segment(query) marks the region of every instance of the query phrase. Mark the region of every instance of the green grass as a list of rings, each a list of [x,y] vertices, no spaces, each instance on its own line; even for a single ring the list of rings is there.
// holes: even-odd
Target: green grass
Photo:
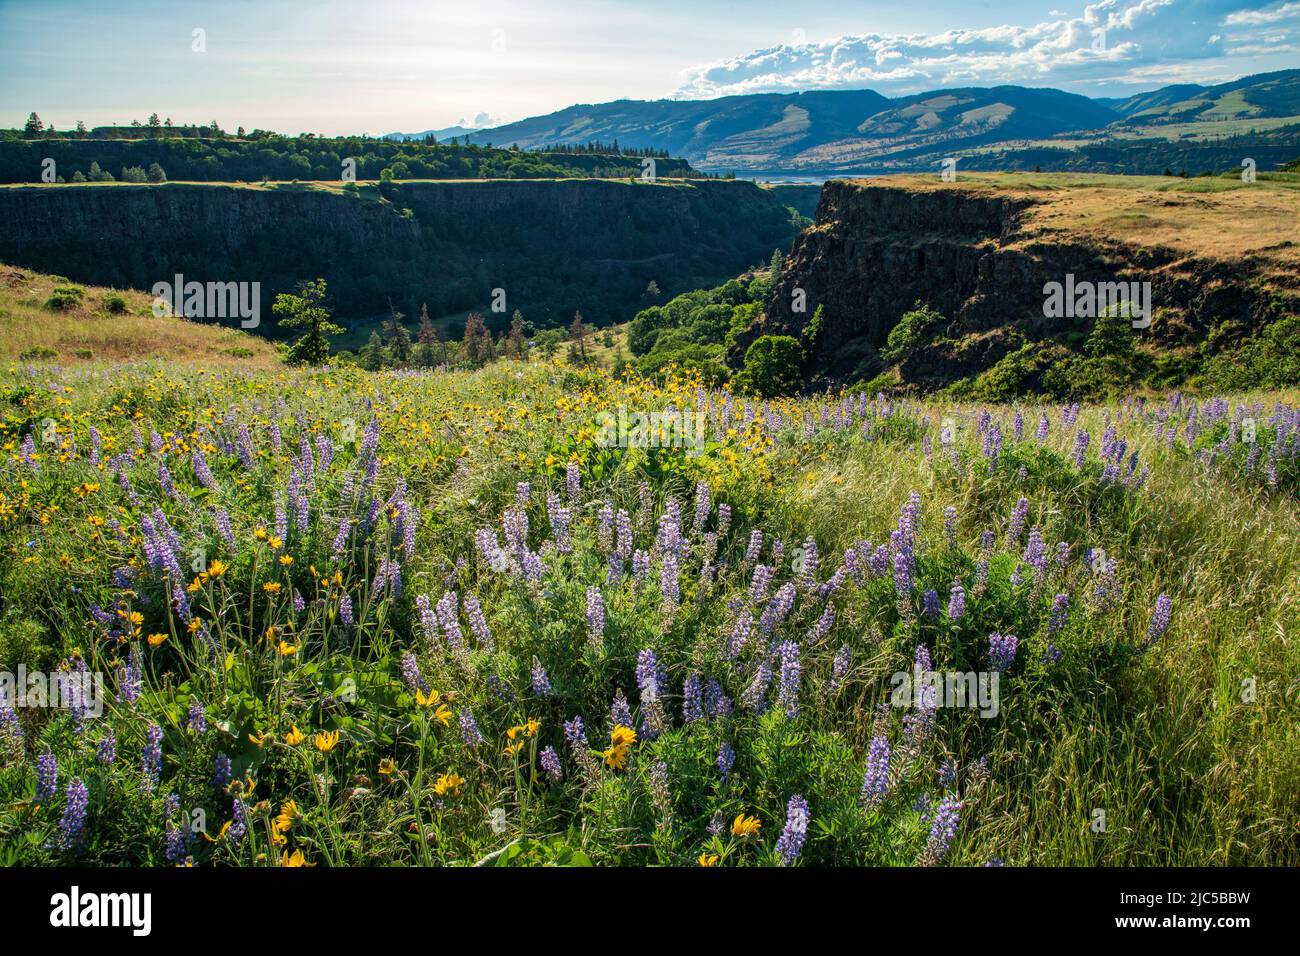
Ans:
[[[701,450],[604,447],[601,413],[695,404],[694,383],[614,380],[607,370],[502,362],[474,372],[368,374],[355,369],[247,370],[88,363],[67,370],[16,368],[0,375],[0,670],[85,666],[106,676],[106,711],[79,732],[68,712],[24,709],[0,772],[0,860],[7,863],[166,864],[169,792],[187,815],[203,809],[207,834],[182,849],[200,865],[277,865],[297,850],[312,864],[694,864],[701,855],[726,865],[774,864],[790,798],[801,794],[811,813],[803,864],[984,864],[1143,865],[1300,863],[1300,742],[1294,693],[1300,536],[1294,428],[1280,445],[1275,484],[1263,473],[1277,435],[1267,416],[1297,404],[1294,391],[1199,405],[1193,430],[1188,403],[1087,407],[1067,426],[1062,408],[1024,408],[1025,438],[1014,441],[1011,406],[987,408],[1004,441],[995,469],[981,452],[980,408],[848,401],[844,429],[816,398],[755,406],[708,397],[722,427]],[[1017,659],[1002,675],[999,716],[940,707],[930,731],[908,733],[903,710],[888,707],[890,680],[925,645],[939,670],[988,671],[991,632],[1018,635]],[[777,568],[768,595],[789,581],[798,596],[770,639],[799,646],[801,677],[774,675],[759,715],[747,694],[770,648],[757,625],[735,658],[723,651],[738,614],[770,607],[751,601],[750,533],[762,531],[760,560]],[[844,551],[887,542],[912,491],[919,493],[915,585],[900,604],[892,572],[849,574]],[[142,542],[158,507],[176,532],[192,632]],[[627,559],[611,581],[600,508],[626,509],[635,548],[653,554],[643,588]],[[675,610],[659,594],[665,559],[653,543],[675,500],[683,529]],[[717,681],[734,706],[728,716],[685,722],[682,701],[692,674]],[[620,766],[607,765],[610,704],[624,691],[640,734]],[[894,747],[889,792],[867,807],[858,799],[874,735]],[[943,797],[962,800],[958,833],[947,854],[927,853],[930,813]],[[59,848],[67,785],[75,776],[89,787],[87,825],[75,845]],[[1068,563],[1011,583],[1035,526],[1050,552],[1069,541]],[[527,555],[509,546],[501,521],[529,480]],[[1107,479],[1099,457],[1108,421],[1128,445],[1119,479]],[[1114,558],[1113,598],[1099,602],[1087,548]],[[1228,440],[1231,420],[1254,417],[1262,453],[1247,472],[1247,444]],[[60,761],[55,796],[38,800],[36,758],[47,748]],[[161,778],[154,787],[141,765],[149,726],[162,729]],[[653,695],[637,685],[637,657],[650,648],[664,668]],[[331,463],[290,482],[304,439]],[[1146,646],[1159,595],[1173,599],[1170,629]],[[408,652],[440,701],[422,707],[412,692]],[[588,588],[599,589],[606,623],[597,643],[588,627]],[[309,502],[303,527],[292,509],[276,527],[291,482]],[[135,660],[142,671],[139,700],[121,691],[120,668]],[[230,756],[238,786],[211,786],[217,753]],[[562,723],[582,715],[591,750],[567,744]],[[1048,634],[1054,594],[1069,594],[1069,623]],[[954,622],[946,610],[953,580],[967,592],[967,613]],[[757,837],[733,837],[730,822],[741,812],[760,819]],[[552,530],[547,495],[570,508],[567,534]],[[437,629],[424,626],[418,595],[445,606]],[[401,562],[401,592],[376,574],[382,560]],[[552,781],[540,764],[543,747],[556,749],[563,775]],[[185,729],[193,701],[206,707],[207,733]],[[118,759],[106,767],[94,755],[111,727]],[[298,811],[276,846],[274,819],[289,801]],[[1082,467],[1072,461],[1076,427],[1092,434]],[[459,721],[472,712],[484,742],[468,746]],[[694,521],[701,481],[711,493],[702,531]],[[725,781],[716,765],[724,741],[737,755]],[[498,557],[475,546],[481,528],[496,532]],[[809,537],[822,555],[818,567],[797,563]],[[242,840],[221,828],[239,812],[248,817]],[[923,590],[939,592],[941,616],[925,615]],[[372,456],[363,437],[372,413],[380,431]],[[564,466],[572,460],[582,488],[570,498]],[[328,753],[313,743],[318,731],[340,734]],[[1033,438],[1040,411],[1052,422],[1046,441]],[[1009,528],[1020,498],[1028,503],[1022,530]],[[534,667],[546,670],[551,693],[533,687]],[[490,641],[464,602],[480,602]],[[1089,826],[1105,810],[1105,833]]]

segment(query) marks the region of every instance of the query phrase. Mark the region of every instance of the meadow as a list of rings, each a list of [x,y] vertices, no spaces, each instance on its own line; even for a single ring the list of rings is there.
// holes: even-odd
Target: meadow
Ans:
[[[292,369],[266,362],[52,360],[39,354],[0,366],[0,670],[103,676],[103,698],[73,694],[69,707],[0,709],[0,862],[9,865],[1137,865],[1300,864],[1297,608],[1300,561],[1300,414],[1295,391],[1229,397],[1141,396],[1102,406],[957,406],[857,394],[760,401],[671,375],[663,384],[558,363],[501,361],[476,371]],[[608,426],[618,413],[692,409],[707,425],[701,442],[621,442]],[[895,675],[920,671],[997,677],[994,714],[922,690],[902,702]]]

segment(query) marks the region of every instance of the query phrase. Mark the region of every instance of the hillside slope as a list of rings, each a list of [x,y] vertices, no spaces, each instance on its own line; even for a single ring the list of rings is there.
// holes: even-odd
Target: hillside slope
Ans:
[[[941,183],[937,176],[830,182],[824,187],[814,226],[800,235],[765,307],[765,317],[737,340],[729,358],[738,366],[748,345],[762,334],[796,334],[807,340],[809,323],[818,306],[824,311],[809,367],[832,383],[871,377],[889,364],[879,357],[900,317],[920,300],[938,310],[946,321],[910,343],[894,373],[908,387],[936,388],[991,374],[1010,395],[1026,390],[1070,393],[1077,384],[1062,380],[1062,371],[1084,346],[1095,325],[1093,317],[1047,318],[1044,287],[1050,282],[1151,282],[1151,326],[1134,333],[1137,352],[1127,371],[1180,382],[1218,354],[1229,354],[1281,317],[1300,312],[1300,253],[1293,228],[1300,210],[1300,181],[1262,179],[1250,186],[1237,180],[1006,174],[1001,176],[963,175],[957,183]],[[796,312],[797,289],[806,294],[806,312]]]
[[[69,367],[92,362],[119,362],[152,359],[201,368],[225,367],[257,370],[274,368],[281,364],[272,343],[234,327],[213,325],[152,314],[152,295],[95,286],[80,287],[58,277],[0,264],[0,363],[55,363]],[[54,309],[49,303],[56,289],[81,288],[80,300]]]

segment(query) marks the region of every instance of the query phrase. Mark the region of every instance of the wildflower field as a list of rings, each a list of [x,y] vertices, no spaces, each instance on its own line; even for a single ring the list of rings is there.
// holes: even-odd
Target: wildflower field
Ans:
[[[861,394],[761,402],[678,379],[661,385],[553,364],[502,361],[475,372],[191,369],[177,363],[0,368],[0,671],[103,675],[102,700],[0,710],[0,863],[8,865],[1030,865],[1300,864],[1300,651],[1296,643],[1300,581],[1300,411],[1296,394],[1131,399],[1104,407],[939,406]],[[619,409],[702,412],[708,437],[698,449],[610,444],[602,428]],[[981,707],[954,705],[927,683],[900,701],[896,675],[981,674]]]

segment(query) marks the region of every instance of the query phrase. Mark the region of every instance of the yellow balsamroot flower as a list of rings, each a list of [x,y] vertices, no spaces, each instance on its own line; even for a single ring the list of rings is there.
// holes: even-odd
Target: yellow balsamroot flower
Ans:
[[[458,774],[454,773],[441,774],[436,781],[434,789],[436,794],[440,796],[445,796],[449,794],[453,796],[459,796],[461,788],[465,781]]]
[[[746,838],[757,835],[761,829],[762,823],[755,817],[747,816],[742,812],[734,819],[731,829],[733,837],[740,838]]]
[[[210,579],[215,579],[221,577],[228,568],[221,560],[213,560],[208,566],[207,574]]]
[[[143,615],[137,611],[132,611],[129,615],[128,619],[130,624],[135,625],[140,625],[143,621]]]
[[[292,728],[290,733],[285,735],[285,743],[291,746],[296,746],[306,739],[306,735],[301,732],[295,725]]]
[[[315,736],[314,743],[317,750],[326,754],[332,751],[339,741],[339,731],[332,732],[320,732]]]
[[[415,691],[415,698],[418,704],[422,707],[437,705],[441,698],[440,693],[435,689],[431,689],[427,695],[417,688]]]
[[[528,737],[534,737],[541,726],[540,719],[533,718],[528,720],[528,721],[524,727],[524,729]]]
[[[625,766],[628,753],[628,747],[612,747],[607,750],[603,754],[606,764],[612,769],[621,769]]]
[[[505,755],[512,756],[517,754],[523,749],[523,741],[512,744],[508,744],[505,748],[503,752]]]
[[[278,646],[278,651],[281,657],[295,656],[298,651],[299,647],[284,641],[281,641]]]
[[[720,859],[718,855],[714,854],[710,854],[706,851],[701,853],[697,860],[699,866],[704,867],[713,867],[717,865]]]
[[[266,740],[271,736],[269,733],[259,734],[253,734],[251,733],[247,735],[249,741],[257,747],[261,747]]]
[[[292,555],[285,554],[280,556],[279,561],[280,564],[287,567],[293,565],[294,559]]]
[[[210,836],[206,831],[202,834],[204,839],[211,843],[216,843],[224,839],[233,821],[227,821],[221,828],[216,837]]]
[[[263,586],[264,592],[268,594],[278,594],[283,586],[278,582],[266,582]]]
[[[453,715],[452,711],[445,704],[437,707],[433,715],[445,726],[449,725],[450,720]]]
[[[279,812],[273,823],[273,829],[278,833],[288,832],[291,828],[294,821],[298,815],[298,809],[295,802],[291,800],[283,803]]]
[[[169,635],[162,633],[155,633],[149,635],[147,639],[148,644],[152,647],[156,647],[159,646],[167,640]]]
[[[397,769],[395,761],[390,758],[382,758],[378,766],[378,771],[381,775],[388,776],[393,774]]]
[[[281,864],[283,867],[292,868],[309,867],[314,865],[306,862],[304,855],[301,849],[297,849],[290,855],[287,850],[282,854]]]
[[[618,747],[625,747],[629,746],[637,741],[637,736],[635,731],[631,728],[620,724],[615,726],[611,733],[611,745]]]

